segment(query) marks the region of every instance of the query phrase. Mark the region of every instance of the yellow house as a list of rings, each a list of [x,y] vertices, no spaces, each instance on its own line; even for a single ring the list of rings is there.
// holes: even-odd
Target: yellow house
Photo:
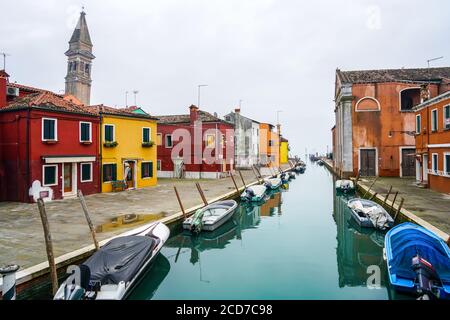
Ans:
[[[289,149],[289,145],[288,140],[282,137],[281,136],[280,145],[280,163],[283,164],[287,164],[288,162]]]
[[[100,148],[102,192],[110,192],[117,189],[121,190],[124,187],[132,189],[157,185],[157,147],[156,143],[157,125],[156,118],[145,113],[135,112],[131,108],[123,109],[118,109],[101,105],[96,107],[99,113],[101,121],[100,131],[101,143]]]

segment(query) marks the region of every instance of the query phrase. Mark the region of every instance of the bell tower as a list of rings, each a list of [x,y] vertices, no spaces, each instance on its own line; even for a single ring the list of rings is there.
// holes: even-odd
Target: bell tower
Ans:
[[[91,77],[91,72],[92,60],[96,58],[92,53],[92,48],[93,46],[90,37],[84,10],[81,13],[77,24],[69,42],[69,49],[64,53],[68,58],[67,74],[65,78],[65,94],[70,94],[74,96],[85,105],[90,105]]]

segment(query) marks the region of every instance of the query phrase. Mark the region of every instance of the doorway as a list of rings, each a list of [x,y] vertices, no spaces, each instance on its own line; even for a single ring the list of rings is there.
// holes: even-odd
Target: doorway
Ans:
[[[123,180],[124,180],[126,184],[128,189],[131,189],[136,188],[136,161],[132,160],[128,161],[124,161],[123,175]]]
[[[416,175],[415,164],[415,149],[413,148],[401,148],[401,176],[404,177],[412,177]]]
[[[376,176],[376,150],[374,149],[360,149],[360,175],[363,176]]]
[[[426,182],[428,181],[428,154],[424,154],[423,157],[422,165],[423,167],[423,181]]]
[[[74,163],[63,163],[63,197],[66,197],[75,195],[77,191],[77,177],[76,164]]]

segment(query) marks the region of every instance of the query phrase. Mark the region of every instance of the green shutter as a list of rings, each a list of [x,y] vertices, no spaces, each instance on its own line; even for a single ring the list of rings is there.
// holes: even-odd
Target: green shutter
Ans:
[[[150,162],[149,165],[149,177],[153,177],[153,162]]]
[[[150,141],[150,129],[148,128],[143,128],[143,142],[146,143]]]
[[[103,173],[103,182],[107,182],[108,181],[107,178],[107,166],[109,165],[103,165],[103,171],[102,169]]]
[[[115,181],[117,180],[117,164],[112,164],[112,180]]]
[[[105,141],[112,142],[113,142],[114,135],[113,132],[113,126],[109,125],[106,125],[105,128]]]
[[[52,167],[44,167],[44,177],[45,179],[44,184],[47,185],[55,184],[56,182],[56,167],[54,166],[50,166]]]

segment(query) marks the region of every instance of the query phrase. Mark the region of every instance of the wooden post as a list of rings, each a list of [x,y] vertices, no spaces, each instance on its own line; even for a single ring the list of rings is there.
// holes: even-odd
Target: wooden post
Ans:
[[[357,185],[360,177],[360,172],[359,170],[355,180],[355,191],[357,189]]]
[[[246,184],[242,175],[241,171],[239,169],[238,172],[242,181],[242,182],[244,186],[244,188],[246,188]]]
[[[185,210],[181,201],[181,199],[177,190],[176,186],[174,186],[174,190],[180,207],[183,214],[183,217],[186,218],[187,216]]]
[[[258,174],[261,179],[262,177],[262,176],[257,166],[255,164],[254,167]]]
[[[385,205],[390,194],[392,190],[392,186],[390,186],[390,188],[387,194],[386,195],[385,199],[384,200],[383,205]]]
[[[50,269],[50,273],[52,286],[52,292],[54,296],[58,289],[58,284],[57,271],[54,258],[52,239],[47,216],[45,206],[43,201],[40,197],[37,201],[39,211],[43,227],[44,234],[47,254]]]
[[[377,192],[375,192],[371,198],[368,200],[374,200],[372,199],[376,198],[377,194]]]
[[[401,201],[399,206],[394,217],[394,222],[395,222],[397,217],[401,210],[402,206],[404,202],[404,198],[401,198]]]
[[[394,207],[393,207],[397,197],[398,193],[398,191],[397,191],[394,196],[394,197],[391,207],[391,211],[395,210],[394,209]]]
[[[258,175],[253,166],[252,165],[252,170],[255,175],[256,178],[258,183],[262,183],[261,182]]]
[[[201,188],[200,184],[197,182],[196,181],[196,185],[202,199],[205,205],[208,205],[208,203],[202,189]]]
[[[364,199],[367,194],[368,193],[369,193],[372,187],[375,183],[377,181],[378,177],[376,177],[374,181],[372,183],[369,188],[365,193],[363,196]]]
[[[98,242],[96,238],[95,229],[92,222],[90,218],[89,212],[84,198],[83,194],[81,190],[78,190],[78,196],[82,208],[91,233],[96,250],[99,250],[99,246]]]
[[[230,171],[230,175],[234,185],[236,189],[237,193],[239,193],[239,189],[235,180],[233,174],[232,175]]]

